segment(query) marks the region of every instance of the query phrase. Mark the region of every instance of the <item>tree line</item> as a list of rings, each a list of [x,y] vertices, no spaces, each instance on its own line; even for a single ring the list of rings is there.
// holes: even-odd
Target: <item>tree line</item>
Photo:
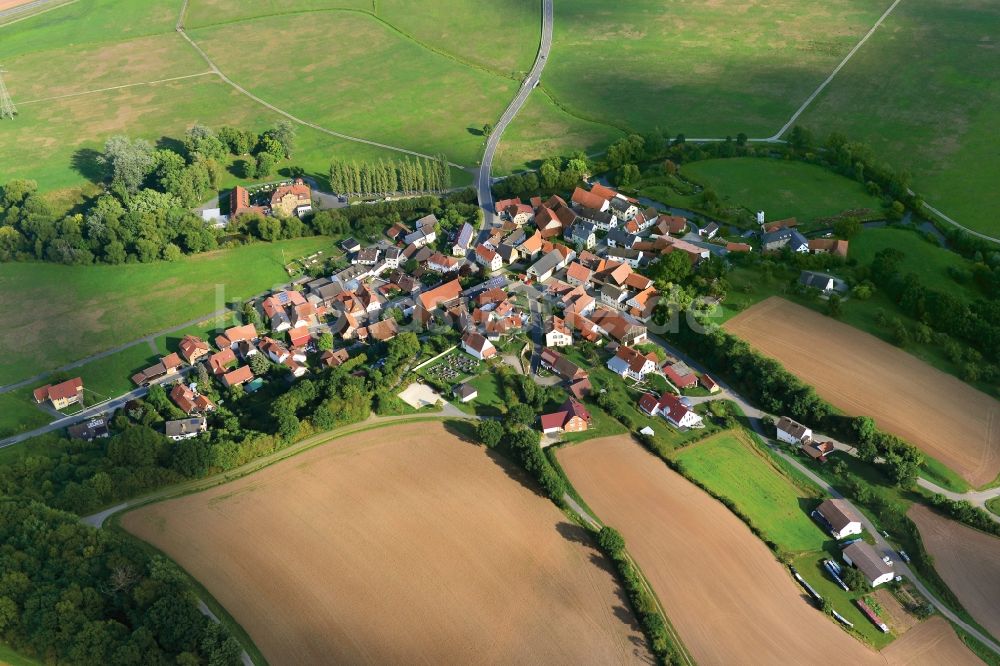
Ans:
[[[434,159],[407,157],[399,160],[393,159],[387,161],[380,158],[377,162],[364,162],[335,160],[330,164],[329,179],[331,190],[338,194],[364,197],[373,196],[385,196],[399,193],[410,194],[440,192],[451,188],[451,172],[447,159],[442,154]]]

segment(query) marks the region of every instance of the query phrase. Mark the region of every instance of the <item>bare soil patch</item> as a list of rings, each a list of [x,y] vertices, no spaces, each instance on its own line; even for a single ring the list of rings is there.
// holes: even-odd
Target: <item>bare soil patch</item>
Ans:
[[[869,334],[781,298],[773,296],[741,313],[725,324],[725,328],[784,365],[788,370],[816,388],[818,394],[848,414],[872,416],[880,427],[905,439],[956,472],[974,486],[982,486],[994,480],[1000,472],[1000,402],[901,350]]]
[[[526,485],[522,475],[481,448],[461,441],[442,426],[425,422],[367,431],[337,441],[218,488],[140,509],[122,518],[125,528],[166,552],[200,580],[248,632],[272,664],[385,663],[590,663],[653,662],[606,559],[589,544],[581,528],[569,523],[552,504]]]
[[[559,460],[578,491],[603,521],[621,531],[632,553],[656,590],[667,613],[696,662],[706,664],[884,664],[880,655],[861,644],[812,607],[787,571],[743,523],[718,502],[672,470],[626,435],[594,440],[558,451]]]
[[[935,569],[971,615],[994,636],[1000,635],[1000,538],[983,533],[941,516],[921,505],[914,505],[907,514],[917,526],[928,553],[933,556]]]
[[[892,631],[898,635],[902,635],[918,623],[918,619],[912,614],[907,612],[900,603],[889,590],[883,587],[874,591],[872,595],[882,608],[882,615],[884,620],[889,626]]]
[[[940,666],[944,664],[951,666],[982,666],[983,662],[967,648],[945,619],[937,615],[921,623],[884,649],[882,653],[891,666]]]
[[[20,6],[29,3],[35,0],[0,0],[0,11]]]

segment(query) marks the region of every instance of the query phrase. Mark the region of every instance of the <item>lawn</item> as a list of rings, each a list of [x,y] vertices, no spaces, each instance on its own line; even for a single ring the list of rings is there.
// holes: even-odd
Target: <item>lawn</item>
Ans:
[[[330,237],[312,237],[274,243],[261,243],[187,257],[175,263],[81,266],[77,267],[42,263],[12,263],[0,265],[0,304],[8,314],[1,342],[6,353],[0,363],[0,383],[6,383],[51,369],[91,354],[216,311],[233,300],[241,300],[288,281],[283,262],[319,249],[332,249]]]
[[[700,161],[684,165],[682,173],[686,178],[716,192],[724,204],[753,211],[764,210],[768,221],[796,217],[802,225],[807,226],[822,218],[831,217],[847,211],[864,211],[859,215],[864,218],[881,216],[882,205],[880,200],[868,194],[860,183],[834,173],[822,167],[801,162],[762,158],[730,158]]]
[[[34,387],[0,394],[0,437],[5,437],[34,429],[45,425],[52,421],[54,417],[38,408],[35,404],[31,393]]]
[[[726,431],[687,447],[675,454],[674,459],[680,463],[685,473],[697,479],[716,494],[733,500],[768,539],[793,552],[814,550],[826,537],[808,515],[818,502],[817,489],[800,487],[775,466],[765,454],[749,442],[746,434],[738,431]]]
[[[995,186],[1000,174],[1000,136],[995,129],[1000,125],[1000,79],[997,75],[996,39],[1000,31],[1000,5],[989,0],[956,0],[942,4],[933,0],[908,0],[901,4],[800,119],[801,123],[819,132],[839,131],[852,138],[869,142],[879,157],[913,174],[913,187],[930,202],[965,226],[1000,237],[1000,221],[994,212],[1000,207],[1000,190]],[[913,49],[914,44],[932,42],[935,48]]]
[[[689,137],[714,137],[741,132],[764,137],[772,135],[868,30],[888,4],[848,0],[812,3],[788,0],[749,4],[740,0],[722,0],[717,2],[638,0],[611,5],[595,0],[556,3],[554,46],[541,84],[558,102],[578,116],[643,131],[658,126],[672,134],[684,133]]]
[[[516,81],[465,64],[414,42],[366,13],[334,11],[277,16],[191,30],[190,35],[215,60],[223,72],[258,96],[300,117],[340,132],[432,154],[446,154],[452,161],[473,166],[481,154],[484,140],[481,129],[485,123],[495,124],[517,89]],[[251,52],[232,48],[233,32],[267,34],[270,38],[259,41]],[[270,66],[275,62],[286,63],[281,67]],[[352,35],[343,40],[335,35]]]
[[[1000,515],[1000,497],[996,497],[991,499],[986,502],[986,508],[995,514]]]
[[[538,168],[544,158],[554,155],[568,155],[578,149],[590,154],[601,152],[605,146],[624,135],[620,130],[605,124],[583,120],[560,109],[545,93],[544,88],[540,87],[532,93],[525,105],[505,131],[494,161],[494,173],[503,174]]]
[[[37,666],[42,663],[23,656],[15,652],[11,649],[3,645],[0,645],[0,664],[5,664],[11,666]]]

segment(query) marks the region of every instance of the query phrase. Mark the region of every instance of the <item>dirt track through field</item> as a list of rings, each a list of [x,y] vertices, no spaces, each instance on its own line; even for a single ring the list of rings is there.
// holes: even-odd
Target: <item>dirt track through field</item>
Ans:
[[[983,533],[943,517],[920,505],[914,505],[907,514],[916,523],[926,549],[933,557],[936,570],[972,617],[995,637],[1000,635],[1000,538]]]
[[[784,365],[788,370],[816,388],[820,396],[850,415],[867,415],[873,417],[881,428],[905,439],[956,472],[974,486],[982,486],[994,480],[1000,472],[1000,402],[907,353],[864,332],[781,298],[772,296],[726,322],[725,328]]]
[[[852,638],[810,605],[791,576],[749,529],[720,503],[676,473],[626,435],[595,440],[559,450],[558,457],[576,489],[604,522],[623,533],[629,548],[657,592],[670,619],[698,664],[885,664],[883,657]]]
[[[883,654],[889,664],[901,666],[982,666],[983,662],[970,650],[965,645],[945,619],[939,616],[933,616],[910,630],[883,650]]]
[[[240,480],[201,493],[145,507],[122,517],[125,528],[168,553],[204,584],[248,632],[271,664],[384,663],[653,663],[624,596],[603,557],[588,544],[581,528],[569,523],[551,503],[523,485],[521,474],[476,446],[459,440],[438,424],[420,423],[367,431],[307,452]]]

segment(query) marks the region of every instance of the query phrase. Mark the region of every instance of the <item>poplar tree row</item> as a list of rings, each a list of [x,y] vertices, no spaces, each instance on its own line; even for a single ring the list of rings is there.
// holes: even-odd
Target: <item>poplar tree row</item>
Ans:
[[[446,158],[442,155],[434,159],[407,158],[387,161],[380,159],[376,162],[334,161],[330,168],[330,183],[332,191],[341,194],[361,196],[383,196],[397,193],[410,194],[426,192],[439,192],[451,188],[451,172]]]

